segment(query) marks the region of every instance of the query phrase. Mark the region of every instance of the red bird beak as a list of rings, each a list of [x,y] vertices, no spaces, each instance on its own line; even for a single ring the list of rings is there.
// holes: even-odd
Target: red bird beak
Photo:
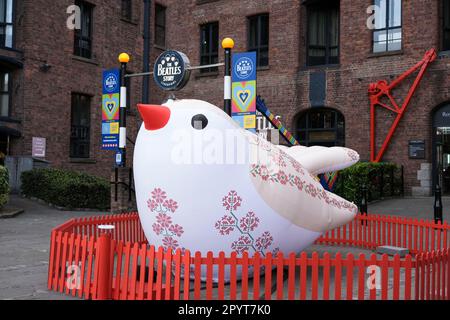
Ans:
[[[165,106],[155,105],[138,104],[138,109],[144,122],[146,130],[157,130],[162,128],[168,123],[171,113],[169,108]]]

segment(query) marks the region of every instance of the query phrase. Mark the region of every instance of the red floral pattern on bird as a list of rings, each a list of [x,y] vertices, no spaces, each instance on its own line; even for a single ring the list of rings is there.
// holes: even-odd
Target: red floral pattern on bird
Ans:
[[[273,242],[273,238],[269,231],[263,232],[262,236],[255,238],[254,233],[260,224],[260,219],[256,213],[252,211],[247,212],[247,214],[239,219],[236,212],[241,205],[243,200],[237,193],[236,191],[232,190],[222,199],[222,204],[227,213],[215,223],[215,227],[221,236],[228,236],[235,232],[239,232],[239,238],[231,243],[231,249],[240,254],[247,251],[253,250],[254,252],[258,252],[264,256]]]
[[[317,178],[310,173],[305,171],[299,162],[282,150],[278,148],[272,148],[271,152],[276,154],[272,156],[272,160],[278,165],[278,170],[269,170],[266,164],[253,163],[250,167],[250,173],[254,178],[258,177],[265,183],[273,183],[296,188],[298,190],[304,192],[313,198],[317,198],[322,200],[329,205],[333,206],[340,209],[346,209],[351,212],[354,208],[352,204],[343,199],[339,200],[334,197],[325,191],[321,185],[307,182],[303,177],[307,174],[313,179]],[[289,163],[294,170],[296,174],[286,173],[287,169],[281,170],[282,166],[280,166],[281,163],[285,164]],[[255,144],[266,146],[267,142],[265,142],[258,136],[249,139]],[[347,155],[353,160],[359,160],[358,154],[354,151],[348,148]]]
[[[151,213],[156,215],[156,221],[152,226],[154,233],[162,238],[162,243],[165,250],[173,249],[174,250],[179,248],[180,244],[177,238],[181,238],[184,232],[183,226],[174,223],[171,214],[175,213],[179,206],[175,200],[168,198],[167,193],[160,188],[155,188],[151,193],[151,198],[146,202]]]

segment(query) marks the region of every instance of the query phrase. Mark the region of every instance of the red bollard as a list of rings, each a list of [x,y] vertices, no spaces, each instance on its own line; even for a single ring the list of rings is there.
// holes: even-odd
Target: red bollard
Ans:
[[[103,231],[97,241],[97,251],[96,255],[98,263],[98,269],[97,290],[95,300],[108,300],[112,299],[112,274],[110,273],[111,269],[111,263],[110,259],[111,255],[111,237],[108,231],[110,228],[102,228],[102,226],[98,227]]]

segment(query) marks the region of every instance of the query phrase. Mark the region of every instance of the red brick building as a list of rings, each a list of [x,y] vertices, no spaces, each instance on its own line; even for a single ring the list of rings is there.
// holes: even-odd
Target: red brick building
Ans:
[[[281,0],[277,1],[203,0],[151,0],[151,62],[165,49],[176,49],[188,55],[193,66],[224,61],[220,42],[225,36],[235,39],[235,52],[254,50],[258,51],[258,91],[268,106],[297,137],[304,145],[343,145],[356,149],[364,160],[369,160],[370,154],[368,85],[381,80],[391,81],[421,60],[428,49],[435,48],[440,57],[431,64],[409,106],[383,159],[404,165],[406,194],[430,195],[433,177],[439,173],[445,191],[449,192],[446,169],[450,162],[450,93],[448,88],[450,83],[450,0]],[[1,72],[10,76],[7,88],[3,84],[0,126],[2,151],[11,155],[31,155],[32,137],[45,137],[47,141],[47,159],[53,165],[107,176],[113,164],[113,152],[101,151],[101,70],[116,66],[117,54],[122,51],[131,52],[130,72],[142,71],[143,37],[143,1],[95,0],[80,3],[89,21],[86,34],[67,29],[67,9],[74,1],[24,0],[0,0],[0,53]],[[223,106],[223,69],[193,71],[189,84],[175,96],[202,99]],[[134,140],[139,119],[134,105],[141,100],[141,78],[132,78],[131,83],[131,107],[129,117],[129,137]],[[377,127],[379,147],[393,119],[393,114],[378,111]],[[425,141],[425,151],[422,159],[410,159],[408,146],[410,141]],[[150,92],[151,102],[160,103],[166,96],[151,80]],[[400,104],[412,82],[406,81],[394,93]],[[14,4],[11,23],[1,13],[9,4]],[[375,17],[371,6],[378,5]]]
[[[450,119],[442,116],[442,111],[449,109],[450,61],[448,51],[450,47],[450,0],[401,0],[387,1],[379,0],[241,1],[237,0],[223,1],[192,0],[188,1],[157,1],[167,7],[167,47],[185,52],[193,65],[209,62],[223,61],[223,50],[216,45],[225,37],[232,37],[236,42],[235,51],[258,50],[260,56],[257,89],[271,111],[281,116],[282,121],[303,144],[344,145],[358,151],[364,160],[370,160],[370,122],[368,88],[369,84],[381,80],[391,81],[421,60],[428,49],[435,48],[440,56],[428,69],[405,114],[383,158],[404,166],[405,194],[428,195],[431,191],[433,172],[439,172],[445,192],[449,192],[448,171],[450,148],[447,129],[450,125]],[[222,106],[223,70],[216,72],[194,73],[189,84],[176,96],[201,98]],[[377,144],[379,148],[394,118],[393,114],[379,109],[377,119]],[[409,142],[419,140],[425,143],[424,159],[409,159]],[[416,75],[415,73],[393,93],[400,105]],[[212,47],[200,43],[213,36]],[[380,6],[374,17],[370,5]],[[438,119],[433,123],[435,114]]]
[[[49,0],[0,0],[0,82],[2,89],[0,127],[0,151],[10,156],[32,156],[32,137],[46,138],[46,160],[53,166],[83,171],[108,177],[114,162],[114,152],[101,150],[101,114],[102,70],[118,66],[117,58],[119,53],[124,51],[132,53],[132,60],[129,65],[130,72],[138,72],[142,71],[143,31],[143,1],[130,1],[132,8],[125,8],[121,1],[92,0],[88,2],[68,0],[53,1]],[[75,3],[80,6],[81,29],[79,31],[68,28],[72,11],[67,9]],[[129,136],[135,136],[139,116],[131,109],[128,116]],[[141,98],[141,79],[136,79],[132,85],[133,95],[130,102],[135,105]]]

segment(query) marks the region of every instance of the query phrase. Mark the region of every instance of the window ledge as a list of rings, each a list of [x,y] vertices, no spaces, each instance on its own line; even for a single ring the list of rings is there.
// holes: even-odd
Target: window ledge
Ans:
[[[137,22],[132,19],[123,18],[123,16],[120,20],[123,22],[137,26],[138,24]]]
[[[204,73],[198,72],[195,76],[196,79],[202,78],[215,77],[219,76],[219,72],[217,71],[213,71],[215,72],[206,72]]]
[[[98,66],[99,64],[96,60],[92,59],[90,59],[74,55],[72,55],[72,59],[78,61],[82,62],[87,63]]]
[[[0,49],[3,50],[14,52],[22,54],[24,53],[23,50],[18,49],[13,47],[10,47],[0,46]]]
[[[394,51],[390,51],[375,53],[370,53],[368,56],[368,58],[374,58],[388,56],[403,55],[403,50],[398,50]]]
[[[4,122],[15,123],[21,123],[22,121],[20,120],[8,117],[0,117],[0,121]]]
[[[257,67],[257,71],[265,71],[270,70],[270,66],[268,64],[267,66],[263,66]]]
[[[322,65],[307,65],[300,69],[301,71],[314,70],[334,69],[336,69],[340,68],[340,66],[342,65],[338,64],[326,64]]]
[[[196,3],[198,5],[209,3],[216,2],[220,0],[197,0]]]
[[[162,51],[166,51],[166,47],[161,46],[156,44],[154,44],[154,48],[155,48]]]
[[[98,162],[94,159],[88,158],[70,158],[70,163],[74,163],[87,164],[95,164]]]

